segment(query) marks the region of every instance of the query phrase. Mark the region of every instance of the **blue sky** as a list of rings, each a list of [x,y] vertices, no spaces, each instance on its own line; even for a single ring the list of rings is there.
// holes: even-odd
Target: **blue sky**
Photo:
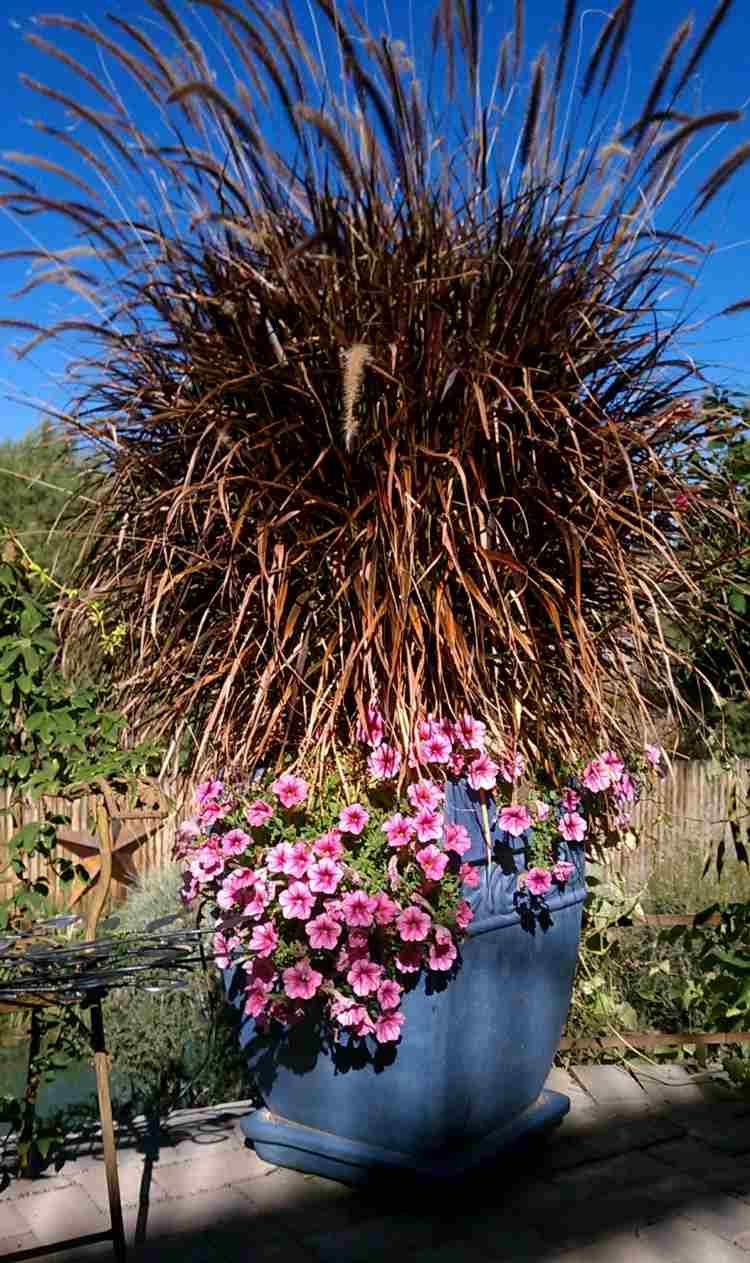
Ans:
[[[678,298],[691,327],[682,348],[706,367],[709,379],[750,392],[750,312],[710,319],[725,306],[750,296],[750,163],[711,205],[691,233],[712,249],[695,288]],[[60,160],[68,151],[55,151],[27,121],[41,118],[60,127],[67,124],[61,107],[41,98],[17,81],[20,70],[52,86],[69,91],[73,82],[67,69],[25,42],[24,35],[33,32],[64,43],[58,33],[36,27],[30,15],[37,9],[32,0],[0,0],[0,68],[6,105],[0,118],[0,151],[30,151]],[[66,362],[63,349],[47,346],[20,362],[11,352],[20,335],[0,328],[0,438],[16,436],[40,420],[39,400],[63,408],[67,393],[62,377]],[[682,0],[639,0],[623,63],[611,86],[606,105],[613,118],[622,110],[626,118],[635,114],[668,39],[689,8]],[[750,94],[750,4],[737,0],[690,87],[689,108],[698,111],[720,110],[741,105]],[[428,47],[432,4],[390,0],[387,5],[357,0],[370,26],[415,43],[419,60]],[[27,262],[0,260],[0,316],[19,314],[41,320],[60,310],[60,298],[49,286],[36,289],[31,299],[13,302],[9,295],[30,276]],[[526,47],[533,54],[542,43],[554,44],[561,18],[563,0],[527,0]],[[683,187],[691,191],[718,159],[750,136],[750,116],[716,139],[696,162]],[[511,18],[511,0],[480,0],[487,66]],[[0,207],[0,250],[18,249],[27,227],[47,245],[64,244],[59,228],[15,223]],[[117,38],[106,19],[112,0],[62,0],[53,6],[40,5],[40,11],[53,11],[92,21]],[[584,52],[592,47],[605,19],[606,10],[581,5],[576,34]],[[115,12],[160,39],[160,19],[145,2],[118,4]],[[99,75],[103,71],[86,40],[65,35],[64,46]],[[713,0],[696,0],[692,7],[698,32],[713,11]],[[133,110],[144,131],[153,123],[145,98],[133,100]],[[309,28],[308,0],[291,0],[302,21]],[[53,177],[42,177],[43,186],[58,192],[63,185]],[[175,0],[175,10],[184,17],[190,8],[183,0]],[[209,53],[212,64],[220,67],[220,53],[214,46]],[[667,227],[671,218],[668,214],[659,226]]]

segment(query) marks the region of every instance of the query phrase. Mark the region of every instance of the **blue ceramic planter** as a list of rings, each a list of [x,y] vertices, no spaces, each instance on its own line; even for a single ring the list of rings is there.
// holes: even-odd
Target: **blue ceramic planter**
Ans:
[[[399,1171],[430,1177],[459,1175],[533,1131],[557,1124],[570,1107],[566,1097],[543,1089],[567,1015],[577,954],[585,888],[582,851],[576,849],[570,856],[576,864],[575,877],[545,900],[518,899],[516,873],[521,864],[522,846],[492,826],[495,845],[491,864],[487,864],[477,796],[464,784],[450,785],[445,814],[470,829],[472,849],[465,857],[478,865],[481,885],[466,894],[476,913],[453,975],[426,974],[403,999],[405,1023],[399,1044],[380,1046],[370,1039],[331,1043],[313,1020],[299,1025],[281,1036],[258,1032],[252,1019],[244,1019],[240,1035],[265,1105],[244,1120],[243,1129],[261,1157],[272,1163],[351,1182],[362,1182],[378,1172]],[[242,1003],[231,972],[226,976],[230,1000]]]

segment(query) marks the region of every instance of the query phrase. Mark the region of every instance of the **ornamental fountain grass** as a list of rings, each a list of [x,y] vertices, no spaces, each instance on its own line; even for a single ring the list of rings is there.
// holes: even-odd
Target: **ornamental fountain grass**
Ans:
[[[750,141],[722,149],[740,115],[731,108],[696,116],[685,98],[730,4],[723,0],[702,31],[679,25],[640,104],[610,125],[610,96],[624,85],[633,0],[620,0],[586,56],[576,0],[565,0],[557,49],[525,60],[522,0],[491,68],[485,63],[478,0],[441,0],[422,54],[325,0],[310,7],[202,0],[195,30],[164,0],[150,0],[158,22],[143,28],[113,16],[106,32],[78,18],[41,16],[28,40],[58,63],[54,88],[24,76],[25,85],[73,116],[74,128],[39,121],[45,156],[15,154],[1,174],[3,206],[34,231],[31,281],[62,286],[66,316],[45,326],[17,319],[31,334],[21,353],[51,339],[77,337],[65,428],[99,454],[98,483],[77,525],[85,541],[78,581],[127,632],[113,669],[133,730],[171,735],[197,774],[217,766],[298,775],[310,783],[321,812],[334,777],[338,806],[352,806],[357,726],[367,733],[374,698],[386,747],[413,754],[416,723],[483,715],[489,757],[524,758],[533,782],[558,788],[591,751],[639,749],[656,707],[691,718],[676,669],[709,562],[701,538],[732,539],[733,491],[717,477],[691,479],[689,457],[710,438],[711,422],[689,396],[695,365],[678,354],[679,323],[663,296],[704,260],[691,228],[750,156]],[[513,851],[471,797],[467,781],[448,777],[446,822],[456,824],[469,796],[472,844],[516,896]],[[543,980],[559,969],[562,1012],[576,935],[560,927],[572,914],[560,905],[546,934],[537,917],[515,926],[528,961],[558,934],[569,944],[533,970]],[[473,933],[462,955],[489,953],[504,987],[516,948],[489,949],[490,935]],[[494,1110],[452,1086],[465,1114],[490,1136]],[[457,1001],[467,968],[445,990],[423,998],[425,1015]],[[83,605],[62,608],[70,643],[87,630]],[[412,773],[405,758],[394,783],[402,800]],[[712,171],[698,153],[709,139],[719,147]],[[694,190],[681,177],[699,171]]]

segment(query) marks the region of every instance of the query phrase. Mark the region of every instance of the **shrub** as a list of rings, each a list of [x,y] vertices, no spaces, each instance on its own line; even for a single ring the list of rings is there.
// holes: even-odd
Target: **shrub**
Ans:
[[[205,970],[195,969],[185,990],[157,995],[125,988],[113,991],[104,1002],[104,1016],[107,1044],[113,1058],[115,1092],[121,1117],[142,1113],[159,1119],[178,1106],[197,1106],[246,1097],[253,1094],[237,1039],[235,1011],[227,1005],[213,960],[208,958]],[[139,933],[152,921],[179,911],[180,865],[170,864],[145,871],[117,914],[120,920],[118,932]]]

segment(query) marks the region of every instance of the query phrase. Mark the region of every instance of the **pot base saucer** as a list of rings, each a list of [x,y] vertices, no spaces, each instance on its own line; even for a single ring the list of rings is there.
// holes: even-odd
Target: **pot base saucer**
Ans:
[[[397,1173],[402,1177],[407,1173],[419,1179],[446,1179],[461,1176],[537,1133],[554,1128],[560,1123],[571,1106],[566,1095],[545,1089],[533,1103],[511,1120],[474,1143],[435,1154],[417,1155],[383,1148],[323,1131],[284,1119],[263,1108],[254,1111],[242,1120],[241,1129],[261,1159],[271,1164],[321,1176],[350,1184],[361,1185]]]

